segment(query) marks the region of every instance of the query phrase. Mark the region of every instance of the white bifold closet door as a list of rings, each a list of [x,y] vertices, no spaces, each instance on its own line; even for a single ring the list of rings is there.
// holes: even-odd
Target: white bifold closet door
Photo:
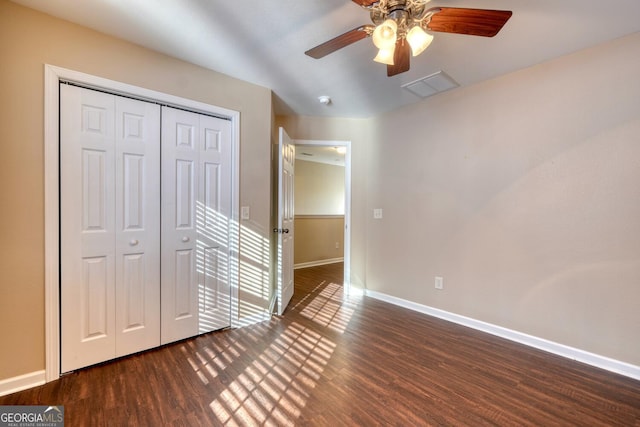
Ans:
[[[199,334],[230,326],[230,278],[230,247],[232,203],[232,138],[230,121],[92,90],[63,84],[60,88],[60,122],[61,356],[61,371],[66,372]]]
[[[229,243],[232,211],[231,182],[232,173],[231,126],[230,121],[163,106],[162,111],[162,256],[161,286],[162,290],[162,327],[161,340],[163,344],[210,331],[230,326],[230,274],[229,265],[230,247]]]
[[[60,180],[61,296],[61,371],[65,372],[156,346],[160,343],[160,128],[160,107],[154,104],[63,84],[60,88]]]

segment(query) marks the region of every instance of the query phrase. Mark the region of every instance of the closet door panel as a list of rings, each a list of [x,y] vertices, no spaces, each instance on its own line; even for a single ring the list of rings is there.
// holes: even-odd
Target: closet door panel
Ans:
[[[207,116],[200,116],[201,147],[199,161],[199,189],[198,198],[201,208],[198,237],[200,268],[198,268],[198,278],[200,293],[200,333],[230,326],[230,316],[229,249],[230,228],[232,211],[231,206],[231,125],[229,121]]]
[[[60,145],[61,271],[61,369],[65,372],[157,346],[160,342],[160,208],[159,203],[160,140],[160,107],[153,104],[68,85],[61,85]]]
[[[115,345],[115,201],[115,136],[114,132],[115,108],[113,96],[68,85],[61,85],[60,132],[61,139],[60,156],[60,181],[61,303],[61,370],[65,372],[114,358]]]
[[[199,135],[198,131],[199,119],[196,114],[163,106],[162,112],[162,252],[161,287],[162,291],[161,314],[161,340],[163,344],[196,335],[198,330],[198,294],[196,266],[197,251],[196,206],[196,179],[198,160]]]
[[[116,231],[115,235],[116,253],[116,353],[117,357],[154,347],[160,345],[160,131],[160,105],[116,96],[116,132]]]
[[[199,334],[230,326],[229,245],[229,229],[231,214],[231,125],[229,121],[170,108],[163,106],[162,161],[163,174],[162,197],[162,342],[167,343]]]

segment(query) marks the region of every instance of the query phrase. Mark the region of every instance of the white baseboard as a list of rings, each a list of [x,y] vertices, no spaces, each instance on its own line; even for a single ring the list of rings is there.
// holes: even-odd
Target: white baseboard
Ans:
[[[21,391],[26,389],[45,384],[45,370],[42,370],[2,380],[0,380],[0,396],[6,395]]]
[[[275,307],[277,300],[277,292],[274,292],[271,298],[271,300],[269,304],[269,308],[268,312],[271,313],[275,313],[276,307]]]
[[[297,269],[317,266],[343,262],[344,260],[343,256],[339,258],[334,258],[308,262],[296,264],[294,265],[294,269]]]
[[[262,322],[271,319],[272,313],[266,309],[265,309],[253,314],[239,319],[235,325],[231,326],[235,328],[240,328]]]
[[[516,331],[442,310],[392,296],[374,291],[366,290],[364,295],[383,301],[455,323],[526,345],[564,357],[619,374],[635,379],[640,381],[640,366],[634,365],[582,350]]]

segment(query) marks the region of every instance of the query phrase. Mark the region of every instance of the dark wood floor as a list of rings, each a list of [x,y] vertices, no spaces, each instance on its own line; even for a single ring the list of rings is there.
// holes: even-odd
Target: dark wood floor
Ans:
[[[244,328],[213,333],[77,372],[43,386],[0,398],[0,405],[29,404],[65,406],[66,426],[265,425],[352,425],[543,426],[564,425],[595,426],[640,426],[640,382],[568,360],[460,326],[368,298],[344,301],[341,288],[342,264],[335,264],[295,271],[296,293],[284,316]]]

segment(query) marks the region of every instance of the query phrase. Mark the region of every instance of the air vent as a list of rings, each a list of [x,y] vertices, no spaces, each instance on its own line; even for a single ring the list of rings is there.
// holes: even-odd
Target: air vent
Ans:
[[[302,152],[301,155],[306,156],[312,157],[313,155],[313,154],[305,152]]]
[[[442,71],[438,71],[438,72],[406,84],[401,87],[405,89],[417,96],[423,98],[431,96],[437,93],[452,89],[460,85]]]

